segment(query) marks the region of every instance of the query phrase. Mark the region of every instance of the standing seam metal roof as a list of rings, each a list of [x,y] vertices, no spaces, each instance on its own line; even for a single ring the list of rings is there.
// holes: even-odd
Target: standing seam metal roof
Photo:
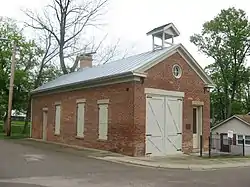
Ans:
[[[96,66],[89,68],[80,69],[79,71],[63,75],[39,87],[32,92],[40,92],[44,90],[49,90],[54,88],[55,87],[69,86],[70,85],[86,81],[89,81],[98,78],[102,78],[114,75],[117,75],[136,71],[137,69],[158,58],[166,53],[175,47],[177,45],[172,45],[174,46],[164,48],[159,50],[147,52],[132,56],[122,59],[107,63],[103,65]]]

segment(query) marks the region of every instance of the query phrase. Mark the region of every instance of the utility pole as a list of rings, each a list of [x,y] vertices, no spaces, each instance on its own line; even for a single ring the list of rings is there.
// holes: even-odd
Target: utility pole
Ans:
[[[14,40],[13,43],[12,55],[11,64],[11,73],[10,78],[9,93],[8,110],[7,128],[7,136],[10,136],[11,134],[11,119],[12,105],[13,95],[14,79],[15,72],[16,56],[16,43]]]

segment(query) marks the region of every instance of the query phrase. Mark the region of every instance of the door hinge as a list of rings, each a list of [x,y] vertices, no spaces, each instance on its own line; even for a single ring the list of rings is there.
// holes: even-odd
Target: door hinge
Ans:
[[[182,149],[177,149],[177,151],[182,151]]]
[[[181,99],[176,99],[179,101],[184,101]]]
[[[153,153],[147,153],[144,155],[149,155]]]
[[[146,136],[152,136],[152,134],[146,134]]]
[[[177,134],[177,135],[181,135],[183,133],[180,132],[178,133]]]
[[[152,98],[152,96],[147,96],[147,98]]]

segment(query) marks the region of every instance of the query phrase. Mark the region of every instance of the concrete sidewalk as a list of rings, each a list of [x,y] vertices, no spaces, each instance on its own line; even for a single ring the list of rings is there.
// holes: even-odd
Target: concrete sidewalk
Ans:
[[[152,167],[161,168],[183,169],[196,170],[209,170],[227,168],[246,167],[250,167],[250,159],[248,158],[203,158],[195,156],[185,155],[175,155],[177,156],[155,157],[131,157],[127,156],[119,157],[110,156],[102,157],[95,157],[96,159],[100,159],[113,162],[122,163],[132,164],[135,165]]]

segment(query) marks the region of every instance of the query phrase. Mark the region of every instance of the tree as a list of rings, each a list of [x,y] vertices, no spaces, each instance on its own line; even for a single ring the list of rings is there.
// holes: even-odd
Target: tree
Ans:
[[[30,53],[30,58],[28,62],[33,64],[36,64],[35,68],[30,72],[30,76],[31,80],[30,85],[30,92],[43,84],[52,80],[61,74],[59,69],[58,66],[53,63],[53,60],[58,53],[57,51],[57,47],[53,45],[53,43],[51,33],[45,30],[46,31],[39,33],[41,34],[38,40],[40,44],[40,46],[35,46],[36,48],[35,53]],[[29,93],[27,101],[26,113],[25,124],[23,129],[23,133],[25,134],[27,130],[28,123],[30,119],[31,115],[31,97]],[[31,63],[35,58],[35,63]]]
[[[83,37],[84,32],[90,27],[97,26],[99,25],[98,20],[104,13],[107,0],[86,0],[82,1],[78,0],[51,0],[51,4],[50,4],[43,10],[43,15],[40,15],[29,10],[26,10],[25,13],[32,21],[25,24],[35,29],[48,31],[51,35],[56,41],[59,47],[59,53],[60,65],[62,70],[64,74],[75,71],[78,64],[78,60],[76,60],[71,67],[67,68],[66,61],[70,58],[79,54],[86,51],[89,44],[82,45],[82,44],[86,38]]]
[[[0,40],[0,90],[1,94],[0,97],[0,114],[4,120],[5,125],[7,121],[8,100],[9,88],[10,68],[12,51],[12,46],[11,41],[16,41],[18,48],[16,58],[15,78],[14,82],[13,103],[12,109],[18,112],[26,113],[26,121],[23,132],[26,132],[26,128],[30,117],[30,91],[53,79],[61,73],[58,66],[53,63],[53,59],[58,53],[57,46],[52,45],[53,41],[50,33],[46,32],[39,38],[39,43],[32,40],[28,41],[20,30],[15,23],[15,21],[7,18],[3,19],[3,17],[0,22],[0,38],[4,38],[9,39],[6,41]]]
[[[25,71],[24,65],[26,57],[28,56],[27,49],[33,45],[32,42],[27,42],[24,37],[18,29],[14,21],[8,18],[0,18],[0,38],[4,38],[8,40],[0,40],[0,90],[1,94],[0,99],[1,115],[4,120],[4,131],[6,127],[8,103],[9,87],[10,69],[13,44],[13,40],[18,46],[18,61],[16,65],[15,78],[14,84],[13,105],[13,110],[22,110],[27,93],[28,80],[28,76]]]
[[[240,100],[242,96],[247,77],[249,77],[248,69],[245,63],[249,54],[250,44],[250,24],[245,12],[240,9],[230,8],[228,9],[224,9],[212,20],[208,21],[203,24],[203,28],[200,34],[195,34],[190,37],[190,41],[196,45],[201,52],[214,59],[214,63],[206,67],[206,71],[210,74],[216,85],[211,95],[212,112],[216,115],[217,120],[222,120],[231,116],[232,114],[243,111],[243,107],[239,105]]]

